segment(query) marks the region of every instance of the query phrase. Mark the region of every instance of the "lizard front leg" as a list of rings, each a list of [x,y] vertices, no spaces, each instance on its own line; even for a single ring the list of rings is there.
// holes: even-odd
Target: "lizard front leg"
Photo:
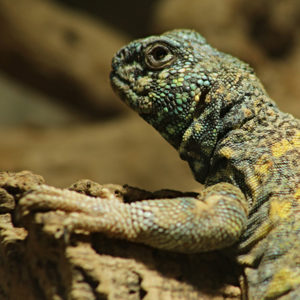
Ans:
[[[223,248],[236,242],[246,226],[247,214],[247,204],[244,196],[239,189],[228,183],[220,183],[206,189],[195,198],[191,197],[181,197],[170,199],[143,200],[129,203],[123,203],[118,199],[112,197],[108,199],[86,196],[73,191],[58,189],[43,185],[38,187],[33,191],[24,196],[19,203],[22,215],[32,211],[57,210],[66,211],[65,228],[69,233],[78,229],[90,232],[102,232],[109,236],[149,245],[156,248],[186,253],[200,252]]]

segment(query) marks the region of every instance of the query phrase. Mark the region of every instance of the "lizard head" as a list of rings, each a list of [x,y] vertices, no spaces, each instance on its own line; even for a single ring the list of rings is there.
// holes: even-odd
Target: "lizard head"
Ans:
[[[240,74],[246,73],[251,74],[252,70],[245,64],[227,54],[222,53],[210,46],[202,36],[195,31],[182,29],[170,31],[158,36],[152,36],[132,42],[118,51],[112,61],[111,83],[113,88],[127,104],[149,123],[158,130],[163,137],[179,151],[183,159],[185,154],[189,152],[184,141],[191,134],[197,135],[204,140],[208,147],[213,148],[215,144],[220,124],[219,119],[225,106],[230,107],[234,101],[238,99],[240,91],[234,84],[241,82],[237,79]],[[194,143],[200,146],[201,140]],[[205,134],[201,137],[201,129]]]
[[[188,30],[174,30],[159,36],[151,36],[147,38],[134,41],[121,49],[114,57],[112,63],[111,81],[113,89],[120,95],[121,99],[141,115],[144,119],[158,130],[170,143],[176,147],[180,142],[183,133],[196,116],[205,97],[208,92],[211,85],[211,79],[208,71],[201,67],[199,61],[207,58],[207,51],[213,56],[213,48],[209,47],[204,38],[199,34],[194,31]]]

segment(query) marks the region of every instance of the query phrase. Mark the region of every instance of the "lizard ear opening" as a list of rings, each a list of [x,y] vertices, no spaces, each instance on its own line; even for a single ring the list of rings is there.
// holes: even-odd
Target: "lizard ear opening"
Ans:
[[[156,43],[148,46],[145,51],[145,62],[147,66],[151,69],[158,70],[163,68],[168,65],[169,65],[175,60],[175,56],[174,55],[167,45],[160,43]]]

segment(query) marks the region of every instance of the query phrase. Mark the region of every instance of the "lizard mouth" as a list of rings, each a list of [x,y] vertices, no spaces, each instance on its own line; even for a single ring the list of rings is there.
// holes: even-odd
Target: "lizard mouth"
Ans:
[[[114,71],[111,71],[110,76],[111,85],[114,91],[120,96],[122,100],[126,102],[127,98],[128,98],[128,94],[131,90],[132,93],[132,89],[130,89],[130,81],[125,78],[121,76],[121,75]]]
[[[129,81],[123,77],[115,71],[111,71],[110,76],[111,84],[114,90],[118,92],[124,90],[128,89],[130,85]]]
[[[142,93],[138,93],[133,89],[131,88],[133,84],[133,83],[117,72],[113,70],[110,75],[111,84],[113,89],[127,105],[140,114],[147,114],[151,112],[153,108],[151,101],[146,97],[147,93],[147,92]]]

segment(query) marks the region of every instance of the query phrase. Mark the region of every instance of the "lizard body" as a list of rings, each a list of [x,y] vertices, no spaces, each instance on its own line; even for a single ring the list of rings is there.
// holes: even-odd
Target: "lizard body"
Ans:
[[[145,200],[131,203],[121,203],[116,200],[109,201],[99,198],[93,198],[43,186],[23,198],[20,202],[27,208],[38,206],[71,211],[67,224],[71,231],[79,228],[91,231],[102,231],[108,235],[146,244],[157,248],[186,253],[208,251],[232,246],[236,251],[236,259],[244,268],[246,293],[250,299],[300,299],[300,122],[288,114],[281,112],[267,94],[259,80],[248,65],[211,47],[201,35],[191,30],[174,30],[164,34],[134,41],[120,50],[113,59],[111,76],[112,86],[126,103],[157,130],[179,153],[181,158],[189,163],[195,179],[207,187],[196,197],[183,197],[168,199]]]

